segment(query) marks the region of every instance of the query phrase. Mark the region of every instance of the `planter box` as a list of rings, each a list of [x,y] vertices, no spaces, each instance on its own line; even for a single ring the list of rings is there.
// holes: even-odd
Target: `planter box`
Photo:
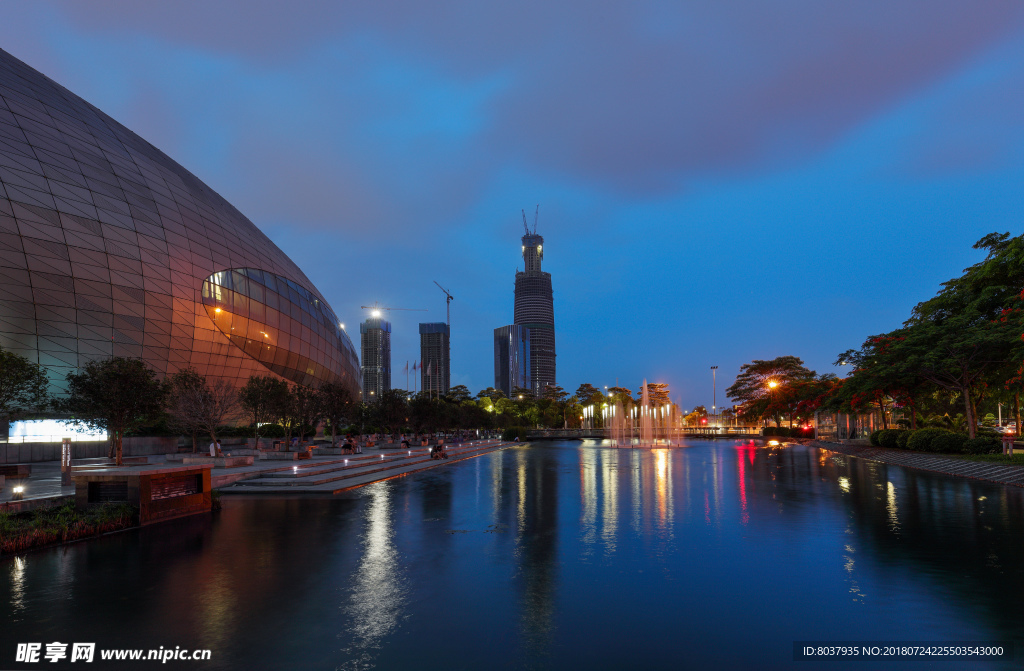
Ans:
[[[317,447],[312,450],[312,453],[317,456],[338,455],[342,455],[342,448],[338,447],[333,448],[331,447]]]
[[[75,497],[76,508],[83,510],[91,506],[108,502],[128,502],[139,506],[140,524],[144,524],[212,511],[211,484],[211,467],[208,463],[165,468],[155,468],[147,466],[136,466],[90,469],[72,473],[76,488]]]
[[[26,478],[30,476],[31,472],[31,464],[7,464],[5,465],[0,465],[0,476],[5,476],[8,478],[15,479]]]

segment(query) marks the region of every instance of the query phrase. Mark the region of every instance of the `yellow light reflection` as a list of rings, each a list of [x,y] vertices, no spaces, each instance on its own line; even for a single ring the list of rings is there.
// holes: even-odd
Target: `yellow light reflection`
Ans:
[[[844,492],[849,493],[851,490],[850,486],[850,482],[848,478],[844,476],[838,478],[838,483],[840,487]]]

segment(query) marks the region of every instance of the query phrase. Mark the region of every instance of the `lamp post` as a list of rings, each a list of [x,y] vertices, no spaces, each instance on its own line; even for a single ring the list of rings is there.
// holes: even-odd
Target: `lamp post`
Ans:
[[[770,390],[770,398],[772,405],[774,402],[774,392],[775,388],[779,385],[778,381],[773,379],[768,381],[768,386]]]
[[[713,376],[713,399],[712,414],[715,418],[716,424],[717,427],[717,418],[716,411],[717,407],[716,388],[716,372],[719,366],[710,366]]]

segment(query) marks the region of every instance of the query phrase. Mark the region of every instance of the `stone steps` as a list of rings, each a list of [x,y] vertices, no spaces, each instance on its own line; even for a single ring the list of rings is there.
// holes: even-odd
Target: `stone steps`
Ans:
[[[284,471],[277,471],[242,481],[230,487],[224,487],[220,491],[225,494],[331,494],[413,472],[482,455],[510,445],[497,441],[481,441],[473,444],[464,444],[448,448],[449,460],[431,460],[426,448],[413,449],[411,456],[405,451],[398,454],[376,455],[357,455],[349,458],[350,463],[313,464]]]

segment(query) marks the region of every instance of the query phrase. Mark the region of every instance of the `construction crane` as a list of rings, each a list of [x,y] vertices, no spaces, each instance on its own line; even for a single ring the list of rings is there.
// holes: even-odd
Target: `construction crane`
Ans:
[[[369,309],[373,310],[372,315],[376,317],[380,316],[380,311],[384,310],[389,311],[429,311],[425,309],[414,309],[383,306],[375,302],[374,305],[368,306],[359,306],[363,309]]]
[[[525,233],[527,235],[532,235],[528,225],[525,210],[521,210],[522,214]],[[532,234],[536,235],[537,226],[539,215],[539,203],[536,207],[534,225]]]
[[[450,331],[450,302],[455,298],[436,281],[433,282],[446,294],[446,302],[447,324]]]

